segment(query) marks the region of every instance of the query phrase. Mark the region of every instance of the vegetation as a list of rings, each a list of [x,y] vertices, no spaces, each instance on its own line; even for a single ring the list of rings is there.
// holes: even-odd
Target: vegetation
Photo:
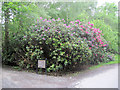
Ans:
[[[80,65],[86,64],[90,64],[94,65],[95,64],[106,63],[114,60],[114,54],[118,54],[118,37],[119,37],[117,29],[117,25],[118,21],[116,13],[117,13],[117,6],[113,3],[107,3],[103,6],[97,7],[97,2],[68,2],[70,3],[60,2],[53,3],[49,2],[41,2],[37,3],[27,2],[23,3],[19,2],[3,2],[2,12],[4,24],[3,25],[2,37],[3,39],[2,45],[3,50],[2,51],[3,63],[6,64],[13,65],[17,65],[22,68],[27,69],[36,69],[36,61],[40,59],[44,59],[47,58],[47,71],[51,72],[52,71],[61,71],[65,70],[72,69]]]

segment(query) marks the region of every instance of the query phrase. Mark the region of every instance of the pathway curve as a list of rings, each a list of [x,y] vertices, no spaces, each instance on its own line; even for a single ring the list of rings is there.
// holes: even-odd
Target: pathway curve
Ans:
[[[112,65],[102,66],[102,67],[92,70],[87,70],[74,74],[70,74],[66,76],[61,76],[63,77],[57,76],[58,77],[53,76],[39,75],[35,73],[33,73],[22,71],[16,71],[9,68],[3,68],[2,71],[2,87],[5,88],[118,88],[118,64],[114,64]]]

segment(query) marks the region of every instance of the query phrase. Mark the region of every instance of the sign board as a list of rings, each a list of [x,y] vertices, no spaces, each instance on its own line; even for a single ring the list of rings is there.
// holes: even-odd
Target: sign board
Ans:
[[[38,68],[46,68],[46,60],[38,60]]]

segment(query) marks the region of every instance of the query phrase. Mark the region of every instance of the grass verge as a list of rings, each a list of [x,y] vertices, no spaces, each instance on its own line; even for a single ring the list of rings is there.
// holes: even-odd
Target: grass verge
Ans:
[[[116,54],[115,56],[115,60],[113,61],[112,61],[105,63],[100,63],[102,64],[92,66],[87,69],[93,69],[98,68],[105,65],[116,64],[120,63],[120,59],[119,61],[120,57],[120,55]]]

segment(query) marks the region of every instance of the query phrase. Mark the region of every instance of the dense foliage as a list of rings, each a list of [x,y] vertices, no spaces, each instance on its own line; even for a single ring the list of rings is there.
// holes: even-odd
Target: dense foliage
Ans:
[[[3,49],[2,53],[3,59],[3,63],[11,65],[11,64],[20,66],[21,68],[28,69],[30,68],[35,69],[36,67],[36,61],[40,59],[44,59],[47,58],[47,71],[66,70],[71,69],[78,66],[78,65],[89,64],[98,64],[102,62],[107,62],[113,60],[111,53],[118,53],[118,38],[117,33],[118,35],[117,26],[117,18],[116,13],[117,9],[115,5],[116,4],[105,4],[105,6],[96,8],[96,2],[89,2],[77,3],[79,2],[71,3],[73,2],[67,3],[61,2],[53,3],[49,3],[45,2],[37,3],[25,2],[27,3],[13,2],[3,2],[3,8],[2,6],[3,14],[3,18],[5,18],[5,22],[3,26],[3,44]],[[63,18],[65,19],[60,19]]]
[[[70,24],[68,25],[64,24],[65,20],[63,18],[62,21],[59,17],[57,20],[53,19],[52,20],[50,19],[48,20],[41,17],[38,19],[36,24],[32,25],[31,27],[26,30],[24,34],[15,33],[12,35],[14,35],[11,42],[11,47],[14,44],[15,47],[12,48],[13,52],[12,54],[13,56],[12,58],[13,62],[24,68],[31,68],[29,67],[35,68],[36,64],[36,60],[43,59],[47,58],[47,70],[50,71],[61,70],[65,69],[72,68],[76,65],[81,64],[97,64],[101,62],[107,62],[113,59],[111,58],[113,57],[109,57],[108,52],[107,54],[108,45],[106,41],[102,36],[103,35],[101,30],[98,29],[93,27],[93,23],[92,25],[89,21],[87,25],[82,23],[78,20],[74,21],[70,21]],[[13,58],[14,56],[14,60]]]

